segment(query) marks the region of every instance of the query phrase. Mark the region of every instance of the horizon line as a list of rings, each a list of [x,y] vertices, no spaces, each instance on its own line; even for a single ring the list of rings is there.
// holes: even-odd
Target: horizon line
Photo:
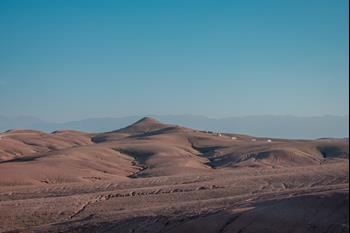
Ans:
[[[84,118],[67,120],[63,121],[52,120],[48,120],[41,117],[29,115],[20,115],[12,116],[4,115],[0,115],[0,117],[10,118],[31,118],[49,123],[55,123],[59,124],[66,123],[81,121],[93,119],[114,119],[129,118],[134,117],[136,118],[151,117],[155,118],[160,117],[198,117],[205,118],[211,120],[223,120],[231,118],[238,118],[261,117],[287,117],[304,118],[308,118],[331,117],[349,117],[349,114],[340,115],[333,114],[313,115],[303,116],[305,115],[282,114],[255,114],[241,115],[221,117],[212,117],[204,115],[196,114],[140,114],[138,115],[113,116],[93,116]]]

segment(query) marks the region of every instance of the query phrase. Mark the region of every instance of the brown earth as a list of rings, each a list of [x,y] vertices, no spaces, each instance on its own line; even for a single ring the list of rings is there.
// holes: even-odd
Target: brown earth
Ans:
[[[349,158],[349,139],[287,140],[281,139],[258,138],[250,136],[199,131],[174,125],[163,124],[151,118],[144,118],[134,124],[119,130],[103,133],[86,133],[68,130],[47,133],[31,130],[11,130],[0,134],[0,232],[192,232],[224,233],[231,232],[243,233],[250,232],[348,232]]]

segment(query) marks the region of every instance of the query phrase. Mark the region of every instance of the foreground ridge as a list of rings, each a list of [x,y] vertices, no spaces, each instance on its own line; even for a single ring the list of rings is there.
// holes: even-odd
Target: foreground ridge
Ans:
[[[291,140],[195,130],[179,126],[162,123],[153,118],[146,117],[124,128],[104,133],[90,133],[68,130],[59,130],[51,133],[29,130],[12,130],[0,134],[0,210],[0,232],[14,231],[19,232],[141,232],[240,232],[319,232],[327,229],[331,232],[346,232],[348,215],[347,207],[348,201],[349,143],[347,139]],[[326,218],[314,216],[331,216]]]

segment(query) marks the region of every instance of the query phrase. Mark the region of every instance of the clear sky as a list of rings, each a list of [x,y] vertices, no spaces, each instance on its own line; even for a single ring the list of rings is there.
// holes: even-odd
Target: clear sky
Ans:
[[[62,121],[92,117],[161,114],[197,114],[212,117],[271,114],[286,114],[309,116],[330,114],[339,115],[348,115],[349,80],[348,27],[349,16],[347,0],[246,0],[236,1],[180,0],[114,1],[94,0],[29,1],[1,0],[0,5],[0,115],[10,116],[29,115],[49,120]]]

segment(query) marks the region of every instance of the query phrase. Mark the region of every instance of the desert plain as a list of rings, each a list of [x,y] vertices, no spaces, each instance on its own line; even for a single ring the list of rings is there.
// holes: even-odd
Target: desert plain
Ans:
[[[340,233],[349,231],[349,211],[348,207],[349,187],[349,139],[324,138],[312,140],[266,138],[220,132],[201,131],[180,126],[161,123],[155,119],[146,117],[131,125],[118,130],[102,133],[91,133],[68,130],[62,130],[49,133],[34,130],[16,129],[0,133],[0,232],[99,232],[198,233],[293,233]]]

